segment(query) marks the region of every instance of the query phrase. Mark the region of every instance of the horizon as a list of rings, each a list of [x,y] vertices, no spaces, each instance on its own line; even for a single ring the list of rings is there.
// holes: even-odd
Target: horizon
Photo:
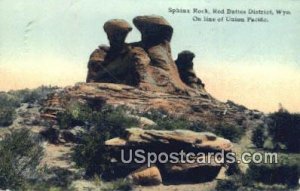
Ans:
[[[228,1],[191,1],[187,2],[173,1],[148,1],[144,3],[128,0],[128,4],[123,3],[122,7],[118,7],[118,1],[113,0],[105,3],[105,9],[99,1],[93,0],[86,2],[79,0],[69,0],[63,5],[57,1],[46,2],[42,3],[35,0],[13,2],[6,0],[1,0],[0,5],[0,23],[6,30],[0,30],[0,91],[4,91],[28,88],[34,88],[42,85],[65,86],[85,81],[89,56],[99,44],[109,44],[106,35],[102,28],[105,21],[115,18],[125,19],[134,27],[125,42],[135,42],[140,40],[140,34],[131,22],[134,17],[140,15],[155,14],[163,16],[174,28],[171,44],[173,58],[176,59],[178,53],[184,50],[189,50],[195,53],[194,68],[198,76],[206,85],[206,90],[214,97],[222,101],[231,100],[252,109],[257,109],[264,112],[273,112],[278,110],[280,102],[289,112],[300,112],[300,54],[300,27],[299,23],[300,7],[292,1],[288,4],[280,0],[272,1],[268,0],[259,5],[255,5],[254,1],[246,1],[243,5]],[[241,24],[237,23],[210,23],[194,22],[190,19],[191,15],[172,13],[167,12],[169,7],[177,8],[209,7],[226,8],[231,7],[242,9],[250,5],[254,8],[260,9],[272,7],[291,10],[292,15],[288,17],[270,17],[270,23]],[[133,1],[137,4],[132,6]],[[153,6],[157,7],[153,11]],[[8,7],[12,9],[4,9]],[[111,14],[112,10],[116,10]]]

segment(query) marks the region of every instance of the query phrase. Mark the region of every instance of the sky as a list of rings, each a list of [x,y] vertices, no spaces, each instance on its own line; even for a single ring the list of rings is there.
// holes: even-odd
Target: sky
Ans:
[[[194,61],[195,71],[205,84],[208,92],[221,101],[232,100],[237,103],[266,112],[272,112],[277,110],[280,103],[291,112],[300,112],[300,19],[300,1],[292,0],[189,0],[145,0],[141,1],[133,0],[49,0],[0,0],[0,91],[5,91],[13,89],[32,88],[42,85],[52,85],[65,86],[84,81],[87,73],[87,64],[90,53],[101,44],[109,44],[102,27],[107,20],[117,18],[125,19],[132,24],[132,20],[135,16],[153,14],[163,16],[175,28],[171,43],[173,59],[176,59],[179,52],[183,50],[190,50],[196,54]],[[281,9],[290,11],[292,15],[284,16],[274,15],[265,17],[270,21],[266,23],[248,23],[226,22],[221,23],[197,22],[191,20],[195,14],[173,14],[169,12],[169,8],[190,9],[243,9]],[[134,27],[125,41],[134,42],[140,40],[140,32]]]

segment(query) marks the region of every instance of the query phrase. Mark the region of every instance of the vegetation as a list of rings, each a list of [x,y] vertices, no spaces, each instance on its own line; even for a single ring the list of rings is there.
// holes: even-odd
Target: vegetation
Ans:
[[[87,107],[79,104],[75,107],[72,107],[76,110],[68,110],[59,116],[68,116],[73,123],[71,125],[85,124],[85,128],[89,131],[81,135],[81,143],[75,147],[73,155],[73,159],[79,167],[82,167],[86,169],[86,175],[90,177],[96,174],[101,174],[110,167],[109,154],[106,147],[104,146],[104,142],[108,139],[124,135],[126,129],[137,125],[139,123],[136,119],[128,117],[124,109],[120,107],[116,108],[109,106],[105,106],[99,111],[91,111],[87,112]],[[70,127],[67,125],[70,125],[69,121],[65,122],[61,120],[60,126],[63,128]]]
[[[35,177],[37,172],[36,169],[38,165],[43,154],[42,148],[33,137],[28,130],[24,129],[19,130],[15,130],[6,135],[0,142],[0,189],[19,189],[23,188],[28,180]]]
[[[300,114],[296,114],[290,113],[286,111],[277,111],[279,112],[271,113],[269,117],[270,121],[268,122],[267,127],[260,126],[255,129],[253,133],[252,140],[254,144],[259,148],[264,148],[274,150],[284,150],[290,152],[300,152],[300,138],[299,140],[300,134]]]
[[[153,110],[155,109],[151,110],[142,114],[142,116],[148,118],[152,120],[157,124],[151,128],[154,128],[152,129],[167,130],[185,129],[189,129],[189,128],[191,125],[191,123],[187,120],[183,118],[177,118],[173,116],[170,116],[166,111],[162,110]]]
[[[15,98],[15,97],[5,93],[0,93],[0,126],[8,126],[12,124],[15,116],[15,108],[19,106],[20,104],[19,100]]]
[[[4,92],[0,92],[0,127],[2,126],[3,127],[10,126],[15,118],[16,112],[15,113],[16,108],[20,106],[22,102],[23,103],[31,103],[31,104],[35,103],[39,103],[42,99],[46,98],[47,95],[55,89],[55,87],[52,87],[42,86],[33,90],[26,89],[13,91],[10,91],[6,93]]]
[[[299,154],[289,154],[280,153],[278,156],[278,163],[271,163],[265,164],[261,163],[261,164],[250,163],[246,173],[240,173],[242,172],[235,173],[226,180],[218,181],[216,190],[282,190],[295,189],[298,185],[298,181],[300,177],[300,167],[299,162],[300,158]]]
[[[258,148],[262,148],[267,138],[266,132],[266,128],[262,125],[260,125],[253,130],[252,138],[251,138],[254,145]]]
[[[192,122],[186,119],[181,117],[177,118],[173,116],[170,116],[167,112],[160,110],[152,110],[142,114],[143,116],[148,118],[152,120],[157,124],[152,128],[162,130],[168,130],[185,129],[200,132],[208,131],[214,133],[218,136],[226,138],[232,141],[233,142],[238,142],[245,133],[245,131],[243,128],[224,123],[219,124],[214,127],[210,127],[205,124],[206,123],[198,122]]]
[[[245,133],[245,131],[242,127],[234,126],[229,124],[225,124],[224,123],[217,125],[214,129],[214,133],[219,136],[226,138],[232,141],[233,142],[239,142],[239,141]]]
[[[128,191],[132,190],[132,183],[129,181],[125,179],[119,179],[108,183],[102,188],[100,189],[103,191],[115,191],[119,190],[122,191]]]

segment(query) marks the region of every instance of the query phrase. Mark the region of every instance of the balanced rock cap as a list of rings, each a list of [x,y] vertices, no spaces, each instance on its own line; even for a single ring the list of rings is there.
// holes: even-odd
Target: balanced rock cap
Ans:
[[[117,32],[129,32],[133,29],[132,28],[128,22],[122,19],[113,19],[108,21],[104,24],[104,26],[103,27],[105,32],[109,35],[111,35]]]
[[[170,41],[173,32],[173,28],[172,27],[163,17],[154,15],[150,15],[148,16],[138,16],[133,19],[133,22],[136,27],[140,30],[142,34],[144,33],[151,32],[151,33],[155,32],[155,31],[160,33],[164,30],[166,35],[167,33],[167,37]]]
[[[193,58],[195,57],[195,54],[192,52],[188,50],[185,50],[183,51],[178,54],[178,58],[182,57],[186,57]]]
[[[139,28],[140,27],[142,27],[146,25],[156,25],[167,26],[171,28],[172,28],[170,24],[161,16],[154,15],[150,15],[148,16],[138,16],[133,19],[133,23]]]

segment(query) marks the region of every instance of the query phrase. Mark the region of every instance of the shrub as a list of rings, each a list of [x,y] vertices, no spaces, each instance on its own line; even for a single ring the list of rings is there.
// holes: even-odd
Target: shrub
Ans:
[[[19,189],[24,186],[26,180],[33,178],[36,174],[36,168],[39,163],[42,156],[43,155],[42,148],[39,144],[37,144],[33,137],[28,130],[24,129],[15,130],[5,136],[0,142],[0,188],[5,189]]]
[[[14,119],[15,119],[15,110],[20,104],[18,100],[14,97],[6,93],[0,93],[0,126],[6,127],[12,124]]]
[[[107,183],[107,185],[106,185],[100,190],[105,191],[128,191],[133,190],[132,188],[132,184],[129,180],[123,179],[118,179],[118,180]]]
[[[0,95],[0,107],[3,108],[15,108],[20,106],[20,100],[16,97],[7,93],[1,92]]]
[[[66,111],[58,113],[57,116],[57,120],[58,124],[61,129],[68,129],[77,126],[83,126],[86,124],[87,124],[93,120],[93,115],[92,117],[93,112],[91,108],[83,104],[81,104],[77,102],[70,104],[66,109]]]
[[[230,176],[233,175],[238,175],[242,173],[242,172],[237,162],[233,163],[229,163],[228,166],[228,167],[226,171],[226,175]]]
[[[225,123],[221,124],[220,124],[215,127],[214,133],[217,135],[225,138],[228,139],[233,142],[237,142],[236,143],[240,141],[241,137],[245,134],[245,130],[241,127],[234,126],[229,124],[223,124]]]
[[[9,126],[13,123],[15,116],[15,108],[11,108],[5,107],[4,108],[0,108],[0,126],[7,127],[5,126]]]
[[[138,124],[138,122],[136,119],[128,117],[125,111],[121,108],[114,108],[109,106],[105,106],[99,111],[94,111],[89,114],[91,115],[86,117],[87,121],[85,121],[88,129],[87,133],[81,135],[81,143],[75,147],[73,155],[73,159],[78,166],[85,168],[87,176],[92,176],[95,174],[100,174],[109,169],[110,165],[110,161],[107,160],[110,159],[108,151],[104,144],[105,141],[111,138],[118,137],[124,135],[126,128],[129,128]]]
[[[46,98],[48,94],[53,92],[58,87],[45,86],[41,86],[39,87],[31,90],[29,89],[25,89],[13,91],[7,93],[15,97],[19,100],[20,103],[38,103],[42,100]]]
[[[191,122],[186,119],[182,117],[175,117],[170,115],[166,112],[162,110],[153,110],[155,109],[151,110],[142,114],[142,116],[150,119],[154,121],[157,125],[152,128],[162,130],[168,130],[185,129],[194,131],[199,132],[208,131],[208,127],[204,123],[200,122]]]
[[[292,114],[288,112],[284,111],[280,111],[270,115],[269,118],[271,119],[271,123],[269,124],[268,133],[272,139],[274,143],[279,144],[283,144],[286,148],[287,151],[294,152],[300,152],[300,138],[299,140],[300,134],[300,114]]]
[[[183,118],[178,118],[171,116],[166,112],[162,110],[153,110],[155,109],[151,110],[142,114],[143,116],[152,120],[158,125],[154,126],[153,125],[153,129],[166,130],[185,129],[188,129],[190,125],[190,122]]]
[[[300,114],[292,114],[284,110],[280,110],[280,111],[273,113],[269,115],[269,120],[266,127],[262,126],[258,126],[253,132],[252,141],[255,146],[259,148],[263,148],[271,150],[285,150],[291,152],[300,152],[300,138],[299,140],[300,134]]]
[[[245,175],[233,175],[232,177],[231,175],[229,179],[222,180],[218,180],[216,187],[216,190],[221,191],[232,191],[241,190],[242,187],[246,185],[245,184],[249,184],[249,183]],[[248,183],[246,183],[247,181]]]
[[[287,185],[290,187],[296,187],[298,184],[299,176],[300,178],[299,168],[300,167],[295,164],[286,164],[282,165],[270,164],[255,164],[251,163],[249,166],[247,173],[251,178],[253,180],[257,182],[261,182],[265,184],[280,184]]]
[[[264,144],[264,143],[266,140],[266,128],[264,126],[260,125],[261,126],[256,127],[253,132],[251,139],[254,145],[258,148],[263,148]]]
[[[31,90],[27,89],[14,91],[10,91],[6,93],[4,92],[0,92],[0,126],[8,126],[12,124],[14,119],[15,119],[15,108],[20,107],[21,103],[37,103],[41,101],[42,99],[46,98],[47,95],[55,89],[56,88],[50,87],[42,86],[38,88],[33,90]]]

